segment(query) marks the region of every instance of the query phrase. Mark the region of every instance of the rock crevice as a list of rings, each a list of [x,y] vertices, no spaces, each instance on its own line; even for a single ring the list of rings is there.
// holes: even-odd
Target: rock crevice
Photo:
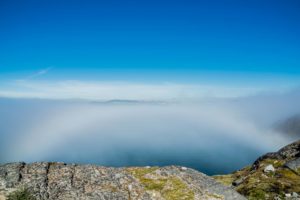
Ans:
[[[187,168],[173,166],[165,167],[142,167],[120,168],[114,168],[89,165],[80,165],[60,163],[52,163],[43,162],[30,164],[20,163],[15,163],[0,165],[0,196],[7,196],[11,193],[25,187],[32,193],[37,200],[59,200],[78,199],[82,200],[93,199],[101,200],[114,199],[123,200],[127,199],[134,200],[140,199],[149,200],[153,199],[158,200],[171,200],[182,199],[186,200],[199,199],[228,199],[237,200],[245,198],[230,188],[218,183],[213,179],[195,170]]]

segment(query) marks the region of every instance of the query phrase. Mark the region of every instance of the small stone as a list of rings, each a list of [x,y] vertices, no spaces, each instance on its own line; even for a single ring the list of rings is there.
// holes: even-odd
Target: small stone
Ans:
[[[274,172],[275,170],[275,169],[271,163],[270,165],[268,165],[264,168],[264,172],[268,173],[269,172]]]
[[[128,190],[131,191],[132,189],[132,185],[130,185],[132,184],[128,185]]]
[[[292,195],[292,197],[299,197],[298,193],[297,192],[293,192]]]
[[[275,196],[274,199],[275,200],[282,200],[279,196]]]
[[[186,169],[187,171],[187,167],[181,167],[181,170],[185,171]]]
[[[289,193],[286,193],[285,196],[286,197],[290,197],[293,196]]]
[[[117,179],[121,177],[122,177],[122,175],[118,173],[116,175],[115,173],[115,178],[117,178]]]
[[[241,184],[241,182],[242,184],[245,179],[245,177],[242,177],[238,179],[234,181],[233,181],[232,185],[235,186],[237,186]]]
[[[262,174],[263,179],[264,178],[268,178],[268,176],[264,174]]]
[[[144,167],[148,169],[152,167],[149,166]]]

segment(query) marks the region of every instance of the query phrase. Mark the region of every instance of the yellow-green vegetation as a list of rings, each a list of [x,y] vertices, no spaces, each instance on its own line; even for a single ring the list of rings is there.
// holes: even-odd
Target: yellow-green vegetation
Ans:
[[[285,193],[300,192],[300,178],[297,174],[290,170],[281,166],[284,164],[280,161],[274,162],[274,160],[270,161],[271,160],[265,160],[267,161],[262,161],[261,165],[258,169],[253,172],[250,172],[249,178],[245,179],[243,183],[237,187],[237,191],[249,197],[254,199],[272,199],[276,196],[284,196]],[[271,163],[272,162],[275,168],[275,172],[265,173],[263,172],[264,167]],[[277,166],[276,163],[280,163]],[[257,196],[258,194],[260,198]]]
[[[223,200],[225,198],[222,196],[217,194],[211,193],[209,194],[207,194],[210,200],[211,199],[219,199]]]
[[[218,182],[226,186],[231,186],[234,181],[238,179],[246,176],[248,172],[249,170],[250,172],[251,166],[246,166],[246,167],[242,169],[231,174],[221,175],[216,175],[212,177]]]
[[[153,179],[145,177],[145,175],[149,174],[153,174],[153,172],[159,168],[157,167],[153,167],[149,168],[134,168],[128,169],[130,173],[134,175],[143,185],[147,190],[152,190],[161,191],[165,185],[167,181],[167,179],[160,178],[158,179]]]
[[[194,192],[190,189],[187,186],[183,181],[178,178],[174,177],[171,177],[166,180],[168,180],[166,184],[166,185],[170,186],[165,188],[162,191],[162,195],[165,199],[170,200],[180,199],[181,200],[189,200],[194,199]]]
[[[295,171],[296,173],[300,175],[300,168],[297,168]]]
[[[252,169],[248,167],[228,175],[214,176],[217,181],[226,185],[231,185],[236,179],[245,178],[240,185],[236,186],[236,190],[247,197],[251,200],[261,200],[274,199],[275,196],[283,198],[286,193],[290,193],[295,192],[300,193],[300,176],[296,173],[289,169],[284,167],[285,161],[281,160],[270,159],[266,159],[261,161],[257,169]],[[274,166],[275,170],[274,172],[264,172],[264,168],[271,163]]]
[[[157,167],[152,167],[150,168],[131,168],[127,170],[133,175],[133,176],[139,180],[146,190],[159,192],[166,200],[193,200],[195,195],[194,194],[193,190],[190,189],[181,179],[174,176],[162,176],[156,173]]]
[[[285,162],[283,160],[269,159],[264,159],[260,164],[261,167],[266,166],[270,164],[271,164],[275,167],[273,168],[278,168],[283,166]]]
[[[264,200],[269,197],[267,196],[265,191],[261,189],[257,189],[252,191],[251,191],[248,197],[249,200]]]
[[[24,188],[18,190],[14,192],[13,192],[8,195],[7,200],[35,200],[35,198],[28,189]]]
[[[227,174],[229,175],[217,175],[212,177],[218,182],[226,186],[231,186],[233,181],[235,180],[234,176],[231,174]]]

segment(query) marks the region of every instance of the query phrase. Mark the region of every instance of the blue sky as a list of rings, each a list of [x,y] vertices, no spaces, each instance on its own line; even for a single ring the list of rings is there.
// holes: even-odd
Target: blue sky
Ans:
[[[300,28],[299,24],[300,16],[300,1],[255,0],[251,1],[214,0],[210,1],[111,1],[80,1],[76,0],[54,1],[41,0],[31,1],[1,0],[0,5],[0,79],[2,83],[21,79],[57,81],[75,80],[79,81],[134,82],[152,84],[169,82],[184,84],[212,84],[219,85],[223,84],[257,87],[261,85],[290,86],[296,87],[300,81]]]

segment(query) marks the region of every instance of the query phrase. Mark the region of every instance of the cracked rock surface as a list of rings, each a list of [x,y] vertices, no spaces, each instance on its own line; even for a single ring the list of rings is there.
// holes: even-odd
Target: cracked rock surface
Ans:
[[[112,199],[121,200],[130,200],[141,199],[145,200],[156,199],[158,200],[163,199],[170,200],[183,199],[187,200],[194,199],[225,199],[236,200],[245,198],[233,190],[218,183],[210,177],[195,170],[183,167],[170,166],[168,167],[141,167],[119,168],[114,168],[90,165],[82,165],[59,163],[40,162],[31,164],[21,163],[13,163],[0,165],[0,200],[5,200],[9,194],[22,188],[28,189],[37,200],[61,200],[76,199],[85,200],[89,199],[94,200],[108,200]]]

